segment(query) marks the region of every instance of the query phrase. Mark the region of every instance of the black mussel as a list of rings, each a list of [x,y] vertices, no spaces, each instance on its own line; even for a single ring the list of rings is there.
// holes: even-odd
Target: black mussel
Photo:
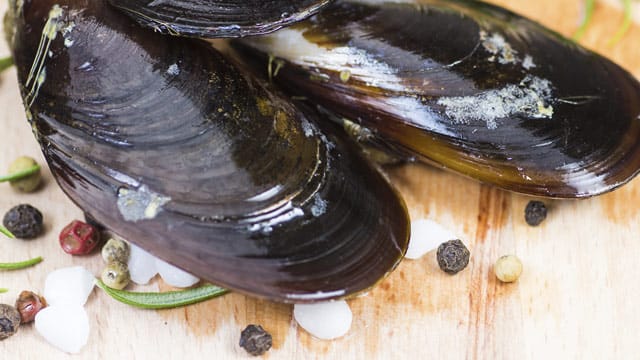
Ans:
[[[141,28],[101,0],[26,0],[17,11],[13,50],[27,116],[55,178],[67,195],[95,221],[173,264],[218,285],[252,295],[284,302],[310,302],[344,297],[369,288],[396,267],[407,247],[409,223],[405,205],[383,176],[339,136],[323,135],[314,123],[312,113],[305,114],[235,67],[204,41],[164,36]]]
[[[612,190],[633,178],[640,170],[640,84],[627,72],[612,62],[519,15],[482,2],[429,0],[416,3],[365,4],[360,2],[339,2],[304,22],[265,37],[233,42],[236,49],[261,72],[270,67],[270,75],[293,95],[305,97],[368,130],[372,135],[438,165],[508,190],[542,196],[567,198],[592,196]]]
[[[123,10],[142,25],[163,33],[175,35],[218,38],[223,37],[238,37],[268,33],[301,20],[315,13],[334,0],[183,0],[108,0],[111,4]]]

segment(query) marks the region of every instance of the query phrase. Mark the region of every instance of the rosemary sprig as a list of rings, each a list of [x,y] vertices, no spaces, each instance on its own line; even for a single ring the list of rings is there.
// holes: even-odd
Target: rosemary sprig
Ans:
[[[19,262],[9,263],[0,263],[0,270],[17,270],[22,269],[33,266],[43,261],[43,257],[37,257],[35,258]]]
[[[4,226],[0,225],[0,233],[1,233],[10,238],[13,239],[15,238],[15,235],[6,228]]]
[[[13,65],[14,64],[13,59],[11,56],[7,56],[9,57],[0,58],[0,72],[1,72],[7,69]]]
[[[608,42],[608,46],[612,46],[618,43],[624,36],[631,26],[632,22],[632,0],[623,0],[624,10],[624,19],[622,24],[617,31],[613,36]]]
[[[632,5],[632,0],[622,0],[624,11],[624,19],[622,24],[615,33],[609,40],[607,44],[608,46],[612,46],[618,43],[622,39],[629,29],[631,27],[633,14]],[[595,0],[585,0],[584,3],[585,11],[585,15],[578,28],[572,38],[577,42],[583,36],[591,21],[595,4]]]
[[[41,166],[37,164],[33,166],[21,171],[9,174],[4,176],[0,176],[0,182],[13,181],[29,176],[39,171]]]
[[[595,0],[585,0],[584,4],[585,10],[584,16],[578,28],[573,36],[574,41],[579,41],[584,34],[591,21],[595,4]]]
[[[110,296],[116,300],[126,304],[145,309],[166,309],[185,306],[193,304],[226,294],[229,291],[223,288],[209,284],[204,285],[199,287],[185,290],[164,292],[132,292],[110,288],[103,283],[100,279],[96,279],[96,284]]]

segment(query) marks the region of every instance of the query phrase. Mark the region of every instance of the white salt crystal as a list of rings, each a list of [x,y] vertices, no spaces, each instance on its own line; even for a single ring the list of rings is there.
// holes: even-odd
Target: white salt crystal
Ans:
[[[320,339],[327,340],[335,339],[344,335],[348,332],[351,326],[353,316],[349,306],[343,299],[339,301],[335,301],[312,304],[294,304],[294,317],[300,326],[312,335]]]
[[[89,320],[86,311],[82,305],[68,305],[51,305],[41,310],[36,314],[35,321],[35,328],[45,339],[48,342],[60,350],[70,353],[79,353],[82,348],[86,345],[89,335]]]
[[[128,262],[128,267],[131,279],[134,283],[142,285],[148,284],[151,279],[158,273],[156,266],[156,258],[136,245],[130,243],[130,254]]]
[[[449,240],[453,240],[458,238],[450,231],[434,221],[427,219],[418,219],[411,222],[411,237],[405,257],[409,259],[417,259],[429,252],[437,248],[441,244]]]
[[[189,287],[199,282],[200,279],[179,268],[176,267],[159,259],[156,259],[156,267],[160,275],[165,282],[172,286],[181,288],[185,287]]]
[[[81,266],[63,268],[54,271],[48,275],[45,281],[44,293],[43,294],[46,300],[49,305],[74,305],[83,306],[86,302],[95,285],[95,278],[88,270]]]

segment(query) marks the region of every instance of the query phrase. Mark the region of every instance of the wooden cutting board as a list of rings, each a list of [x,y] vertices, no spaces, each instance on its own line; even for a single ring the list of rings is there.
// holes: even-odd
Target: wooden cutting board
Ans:
[[[418,261],[405,260],[391,276],[365,296],[349,301],[355,316],[352,329],[345,337],[331,342],[313,339],[292,320],[292,307],[232,294],[190,307],[167,311],[144,311],[120,304],[96,289],[85,306],[90,316],[91,336],[81,355],[69,356],[48,345],[30,324],[22,327],[17,335],[0,343],[0,359],[123,359],[244,358],[248,356],[238,347],[239,333],[249,323],[263,324],[274,336],[274,345],[267,358],[330,358],[379,359],[402,358],[466,359],[617,358],[637,356],[637,342],[640,331],[640,311],[635,296],[640,296],[640,269],[636,268],[640,246],[640,224],[636,209],[640,203],[640,178],[613,193],[583,201],[549,201],[550,215],[540,227],[528,227],[523,220],[523,210],[529,198],[512,194],[422,165],[409,165],[390,170],[391,177],[406,198],[412,218],[429,217],[454,231],[469,247],[473,256],[468,268],[454,277],[440,272],[432,252]],[[62,253],[57,243],[57,233],[73,218],[81,218],[81,212],[60,192],[49,172],[45,171],[46,187],[34,194],[18,194],[5,184],[0,184],[0,209],[2,213],[18,203],[32,203],[45,213],[46,235],[31,241],[0,239],[0,261],[16,261],[42,255],[46,261],[28,270],[0,273],[0,286],[11,290],[0,296],[0,303],[13,303],[21,289],[42,291],[46,274],[58,268],[81,264],[98,275],[103,265],[100,256],[72,257]],[[0,144],[0,170],[16,157],[25,153],[44,162],[25,118],[17,88],[15,69],[0,76],[0,120],[3,128]],[[583,37],[583,44],[612,58],[630,71],[640,77],[640,26],[636,23],[624,39],[614,47],[606,44],[624,18],[613,0],[597,4],[592,25]],[[526,15],[568,36],[573,33],[579,21],[582,2],[578,0],[493,0],[499,4]],[[500,255],[516,253],[524,262],[524,273],[516,284],[501,284],[493,277],[492,264]],[[149,286],[136,288],[149,291],[168,289],[157,279]],[[0,55],[9,54],[2,41]],[[6,10],[6,2],[0,2],[0,11]]]

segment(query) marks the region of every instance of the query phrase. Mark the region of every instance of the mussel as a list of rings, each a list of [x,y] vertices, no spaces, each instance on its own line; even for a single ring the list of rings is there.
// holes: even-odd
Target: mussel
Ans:
[[[340,1],[305,21],[264,37],[244,39],[233,43],[240,55],[258,71],[273,78],[292,95],[305,97],[337,115],[336,119],[354,123],[377,142],[487,183],[525,194],[565,198],[588,197],[612,190],[632,179],[640,169],[640,85],[634,77],[612,62],[519,15],[491,5],[474,1],[413,0],[402,3],[367,4],[360,1]]]
[[[234,66],[204,41],[166,36],[144,29],[102,0],[39,0],[12,3],[16,27],[12,47],[28,120],[58,184],[79,207],[108,228],[171,263],[216,284],[251,295],[283,302],[310,302],[344,297],[369,288],[393,269],[406,251],[409,229],[408,213],[402,200],[376,168],[368,163],[355,147],[338,135],[327,135],[317,126],[315,112],[294,107],[266,85]]]
[[[225,0],[221,1],[185,0],[109,0],[111,4],[123,10],[142,25],[152,28],[157,31],[173,35],[204,37],[237,37],[262,34],[268,33],[301,20],[313,14],[333,0]]]
[[[407,208],[383,175],[337,127],[336,121],[364,134],[374,144],[425,160],[506,189],[542,196],[587,197],[611,190],[630,180],[640,170],[640,85],[632,76],[611,62],[518,15],[480,2],[428,0],[411,3],[366,4],[360,1],[339,1],[307,20],[267,36],[234,40],[232,61],[225,58],[205,41],[159,34],[236,37],[270,32],[312,14],[331,1],[257,1],[11,0],[13,28],[10,38],[27,117],[58,184],[88,216],[156,255],[213,283],[255,296],[283,302],[307,302],[343,298],[367,289],[395,268],[406,250],[409,231]],[[265,79],[274,79],[291,94],[309,99],[313,107],[283,98]],[[240,66],[250,65],[267,75],[261,79]],[[316,106],[335,121],[319,121]],[[257,17],[259,5],[269,8]]]

